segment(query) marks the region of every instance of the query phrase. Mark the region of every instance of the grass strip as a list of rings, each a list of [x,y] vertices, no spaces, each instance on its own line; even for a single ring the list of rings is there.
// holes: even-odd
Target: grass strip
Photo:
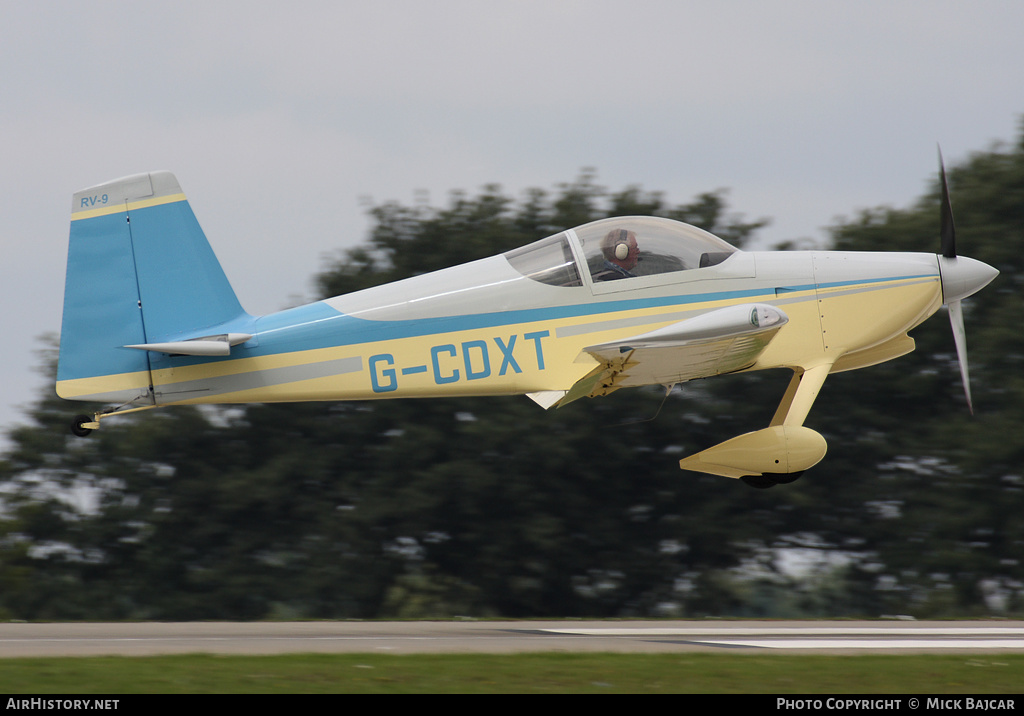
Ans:
[[[182,655],[144,657],[20,658],[0,660],[0,693],[19,694],[340,693],[620,693],[891,694],[1020,693],[1024,678],[1024,654],[988,655],[883,655],[837,656],[690,654],[595,654],[539,653],[507,655],[455,654],[409,655],[352,654],[303,654],[266,656]]]

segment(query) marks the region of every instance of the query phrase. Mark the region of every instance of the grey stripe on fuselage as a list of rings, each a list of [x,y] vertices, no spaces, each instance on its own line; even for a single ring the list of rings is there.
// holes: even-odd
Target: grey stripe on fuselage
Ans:
[[[279,385],[343,374],[359,372],[363,370],[363,357],[357,356],[298,365],[260,370],[219,377],[185,381],[165,385],[155,389],[158,402],[176,402],[194,397],[221,395],[275,385]]]

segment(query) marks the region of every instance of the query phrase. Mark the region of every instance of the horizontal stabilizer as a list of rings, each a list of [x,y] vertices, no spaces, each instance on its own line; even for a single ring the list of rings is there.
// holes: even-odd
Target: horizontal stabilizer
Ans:
[[[238,333],[230,333],[181,341],[126,345],[125,348],[130,348],[165,353],[173,355],[208,356],[229,356],[231,347],[244,343],[252,338],[252,334]]]

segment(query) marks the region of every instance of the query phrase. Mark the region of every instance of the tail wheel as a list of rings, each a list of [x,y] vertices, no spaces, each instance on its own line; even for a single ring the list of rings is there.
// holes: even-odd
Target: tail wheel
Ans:
[[[94,417],[80,414],[75,416],[72,421],[70,427],[73,434],[79,437],[87,437],[93,430],[90,428],[84,427],[85,424],[94,422]]]

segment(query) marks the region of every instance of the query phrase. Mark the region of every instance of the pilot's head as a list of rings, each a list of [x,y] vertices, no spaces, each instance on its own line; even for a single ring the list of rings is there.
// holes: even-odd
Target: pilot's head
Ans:
[[[612,229],[602,240],[601,247],[605,260],[630,271],[636,266],[639,255],[639,250],[635,232],[624,229]]]

